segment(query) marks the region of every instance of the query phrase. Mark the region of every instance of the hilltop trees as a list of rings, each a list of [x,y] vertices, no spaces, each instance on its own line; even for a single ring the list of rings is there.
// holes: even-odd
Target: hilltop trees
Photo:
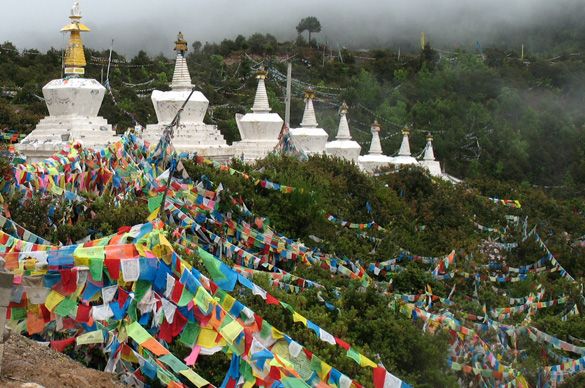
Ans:
[[[328,48],[321,50],[287,42],[279,42],[269,33],[254,33],[246,37],[242,35],[216,43],[194,41],[186,57],[193,81],[211,102],[205,122],[218,125],[228,142],[239,139],[234,113],[244,113],[253,102],[257,83],[253,72],[262,60],[264,66],[281,74],[286,73],[286,64],[271,56],[293,56],[293,78],[301,82],[293,84],[293,124],[299,123],[302,116],[302,82],[317,86],[316,108],[319,122],[330,133],[338,125],[337,104],[344,99],[349,104],[352,135],[366,150],[371,139],[369,124],[376,118],[382,125],[381,141],[384,153],[393,154],[401,146],[399,132],[407,122],[412,126],[411,149],[422,151],[428,131],[434,134],[435,155],[449,173],[460,178],[484,176],[546,186],[565,186],[576,192],[585,184],[584,162],[585,148],[585,116],[582,111],[585,92],[585,66],[580,56],[566,54],[553,58],[527,55],[522,59],[517,51],[486,47],[486,59],[461,50],[442,55],[428,44],[422,50],[395,52],[387,48],[356,54],[344,48],[338,51]],[[61,77],[61,52],[52,48],[44,54],[32,49],[21,52],[10,41],[0,45],[0,129],[7,132],[29,133],[47,112],[42,96],[42,86],[50,80]],[[173,61],[161,56],[151,57],[141,50],[135,58],[125,58],[114,52],[109,78],[112,95],[107,94],[99,113],[122,132],[133,125],[132,118],[144,125],[157,121],[149,90],[168,90],[173,71]],[[86,77],[104,81],[110,52],[86,49]],[[270,76],[267,81],[273,110],[284,117],[284,83],[279,78]],[[316,16],[302,18],[296,28],[299,33],[322,31]]]
[[[313,16],[308,16],[310,17],[303,18],[296,27],[297,32],[301,35],[304,31],[308,31],[308,35],[309,45],[311,44],[311,33],[317,33],[321,31],[321,25],[318,19]]]

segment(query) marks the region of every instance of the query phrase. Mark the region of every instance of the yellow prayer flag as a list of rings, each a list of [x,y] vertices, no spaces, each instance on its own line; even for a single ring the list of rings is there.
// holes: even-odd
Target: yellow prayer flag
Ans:
[[[65,296],[64,296],[53,290],[52,290],[47,297],[45,301],[45,305],[46,307],[49,311],[53,311],[54,308],[65,299]]]
[[[80,257],[82,258],[75,257],[75,265],[79,267],[89,267],[89,257]]]
[[[321,362],[321,370],[316,372],[320,378],[322,380],[327,381],[327,375],[328,377],[330,372],[332,368],[332,367],[326,363],[322,361]]]
[[[147,250],[145,245],[141,244],[136,244],[134,245],[138,253],[141,257],[145,257],[147,256],[146,253]]]
[[[81,245],[74,250],[73,255],[76,259],[83,260],[88,260],[85,262],[89,263],[89,259],[92,258],[96,259],[97,258],[101,259],[105,259],[105,246],[100,246],[84,247]],[[89,264],[85,264],[83,265],[89,266]]]
[[[209,382],[195,372],[191,369],[190,368],[188,369],[182,370],[180,373],[199,388],[203,387],[204,386],[209,385]]]
[[[156,257],[162,258],[165,263],[170,265],[172,262],[172,256],[173,250],[172,246],[165,236],[159,233],[159,244],[160,245],[153,247],[152,251],[158,256]]]
[[[104,343],[103,333],[101,330],[95,330],[97,331],[93,331],[85,333],[76,338],[76,343],[77,345],[86,344]]]
[[[287,360],[283,358],[281,358],[276,355],[275,356],[275,357],[269,361],[269,365],[271,366],[282,367],[283,365],[288,367],[294,369],[294,364]]]
[[[225,298],[222,304],[222,308],[228,311],[232,309],[234,302],[235,304],[235,298],[228,294],[226,294]]]
[[[362,354],[360,354],[360,365],[363,367],[369,367],[376,368],[377,366],[378,365],[371,360],[366,357]]]
[[[272,335],[274,339],[279,339],[284,338],[282,334],[282,332],[277,329],[273,327],[272,328]]]
[[[212,329],[204,328],[203,327],[197,339],[197,345],[207,349],[212,348],[218,346],[216,342],[216,340],[218,333]]]
[[[148,221],[152,221],[156,219],[158,216],[160,209],[160,207],[158,207],[151,213],[147,219]]]
[[[306,327],[307,325],[307,319],[296,312],[293,315],[293,321],[296,322],[302,322]]]
[[[421,32],[421,49],[424,49],[425,45],[425,36],[424,32],[425,31]]]
[[[204,311],[206,312],[208,311],[210,307],[210,303],[216,302],[205,289],[201,286],[199,286],[197,290],[196,294],[193,300],[197,305],[199,307]]]
[[[235,320],[230,323],[220,330],[220,332],[224,339],[230,344],[232,344],[243,330],[243,327]]]
[[[253,387],[255,383],[255,379],[252,381],[246,380],[243,386],[243,388],[253,388]]]
[[[528,387],[530,386],[527,382],[523,376],[519,376],[517,379],[517,380],[521,385],[523,387]]]

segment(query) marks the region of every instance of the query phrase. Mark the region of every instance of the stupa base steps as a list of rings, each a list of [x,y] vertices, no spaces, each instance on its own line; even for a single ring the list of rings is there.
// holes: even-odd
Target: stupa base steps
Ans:
[[[234,157],[239,158],[243,156],[244,162],[252,162],[256,160],[265,158],[269,154],[274,151],[274,149],[278,143],[277,139],[272,140],[244,140],[237,142],[233,142],[233,149]]]

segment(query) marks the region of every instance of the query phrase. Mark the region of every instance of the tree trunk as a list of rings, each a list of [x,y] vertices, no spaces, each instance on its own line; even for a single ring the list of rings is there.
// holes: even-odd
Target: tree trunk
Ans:
[[[309,40],[308,43],[310,47],[311,45],[311,30],[308,30],[309,34]]]

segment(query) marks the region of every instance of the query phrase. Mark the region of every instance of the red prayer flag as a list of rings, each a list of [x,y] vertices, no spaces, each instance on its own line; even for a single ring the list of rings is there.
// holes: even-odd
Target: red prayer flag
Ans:
[[[77,315],[75,320],[76,322],[80,322],[87,323],[89,320],[91,308],[91,306],[87,306],[79,303],[78,308]]]
[[[268,293],[266,294],[267,298],[266,300],[267,304],[271,304],[280,305],[280,303],[278,299],[271,295],[271,294]]]
[[[72,338],[62,340],[52,341],[50,343],[50,347],[54,350],[58,351],[59,352],[63,352],[65,348],[75,342],[76,338],[72,336]]]
[[[342,347],[347,351],[349,350],[351,346],[346,342],[336,337],[335,336],[335,340],[338,345]]]

